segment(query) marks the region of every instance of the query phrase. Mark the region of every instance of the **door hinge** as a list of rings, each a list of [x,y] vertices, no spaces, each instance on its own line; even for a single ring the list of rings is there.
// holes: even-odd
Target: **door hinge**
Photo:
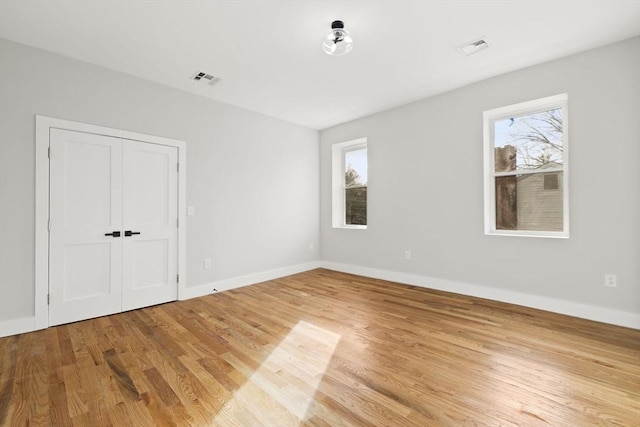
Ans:
[[[47,294],[47,305],[50,305],[50,294]]]
[[[176,227],[179,227],[179,218],[177,218],[176,221]]]
[[[179,283],[179,274],[177,274],[176,278],[176,282]]]
[[[51,230],[51,222],[49,219],[47,222],[47,227],[49,233]]]
[[[179,172],[179,163],[177,163],[177,172]]]
[[[52,148],[48,147],[47,152],[47,156],[50,160],[51,156],[51,149]]]

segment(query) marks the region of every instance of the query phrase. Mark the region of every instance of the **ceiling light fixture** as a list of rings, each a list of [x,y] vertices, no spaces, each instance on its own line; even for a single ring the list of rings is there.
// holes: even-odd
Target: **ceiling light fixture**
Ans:
[[[332,21],[331,27],[331,31],[325,38],[322,44],[323,51],[328,54],[334,56],[341,56],[351,51],[353,46],[353,41],[348,30],[344,30],[344,24],[341,20]]]

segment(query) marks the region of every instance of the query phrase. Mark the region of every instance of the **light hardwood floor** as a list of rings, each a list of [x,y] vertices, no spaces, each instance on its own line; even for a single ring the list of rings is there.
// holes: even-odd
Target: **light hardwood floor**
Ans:
[[[248,426],[468,426],[640,426],[640,332],[506,304],[349,275],[320,269],[244,288],[0,339],[0,425],[111,426],[191,425]]]

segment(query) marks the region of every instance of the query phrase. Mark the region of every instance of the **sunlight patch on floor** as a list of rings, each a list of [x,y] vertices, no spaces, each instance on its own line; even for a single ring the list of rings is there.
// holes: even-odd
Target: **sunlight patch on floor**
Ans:
[[[305,321],[299,321],[288,334],[273,350],[256,371],[252,372],[246,383],[241,386],[233,395],[232,399],[224,405],[230,408],[244,408],[251,410],[250,402],[261,397],[270,398],[299,420],[304,418],[313,401],[315,393],[340,339],[340,335]],[[282,420],[277,414],[265,413],[255,413],[256,418],[268,425],[270,416]],[[227,419],[226,414],[219,413],[213,421],[217,423]],[[240,363],[236,358],[231,364]]]

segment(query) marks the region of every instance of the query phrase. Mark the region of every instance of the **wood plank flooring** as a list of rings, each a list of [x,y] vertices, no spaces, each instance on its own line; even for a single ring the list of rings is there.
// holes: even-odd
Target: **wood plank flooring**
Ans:
[[[318,269],[269,282],[181,302],[176,302],[0,339],[0,425],[107,426],[473,426],[640,426],[640,331],[583,320],[511,305]]]

